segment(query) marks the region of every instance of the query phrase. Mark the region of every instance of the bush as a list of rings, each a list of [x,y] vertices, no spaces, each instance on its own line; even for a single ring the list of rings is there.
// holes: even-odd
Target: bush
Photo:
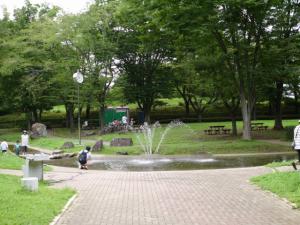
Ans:
[[[286,138],[287,140],[292,141],[293,141],[294,135],[294,128],[296,127],[292,126],[287,126],[286,128],[285,126]]]

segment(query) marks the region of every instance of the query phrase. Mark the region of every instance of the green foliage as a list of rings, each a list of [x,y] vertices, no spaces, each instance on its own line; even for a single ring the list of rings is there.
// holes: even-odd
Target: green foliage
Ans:
[[[286,128],[285,126],[286,139],[290,141],[293,141],[294,137],[294,132],[295,126],[287,126]]]
[[[38,192],[30,192],[25,190],[21,188],[20,181],[20,177],[11,176],[7,175],[0,175],[0,196],[1,200],[0,211],[0,224],[21,224],[44,225],[49,224],[60,212],[68,200],[75,192],[70,189],[58,189],[50,188],[44,183],[39,183],[39,188]]]
[[[140,1],[134,0],[123,0],[116,11],[117,25],[122,29],[118,29],[115,33],[119,39],[118,52],[118,56],[121,60],[121,64],[120,67],[123,73],[122,81],[123,92],[125,97],[128,102],[136,102],[141,110],[145,113],[146,120],[149,121],[151,109],[155,101],[159,97],[169,95],[171,88],[171,74],[166,62],[171,60],[169,52],[172,41],[171,37],[152,20],[152,3],[148,1],[140,5]]]
[[[256,177],[252,178],[251,179],[252,182],[262,188],[262,189],[270,191],[278,195],[279,197],[288,199],[291,202],[296,204],[297,208],[300,207],[300,177],[298,172],[276,172],[278,173],[274,173]]]

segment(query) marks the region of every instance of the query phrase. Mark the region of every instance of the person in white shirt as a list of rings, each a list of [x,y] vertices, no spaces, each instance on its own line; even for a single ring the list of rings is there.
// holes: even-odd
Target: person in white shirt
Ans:
[[[1,147],[2,153],[6,153],[8,149],[8,144],[5,140],[1,142]]]
[[[29,136],[26,130],[24,130],[22,135],[21,136],[21,148],[24,153],[27,153],[28,148],[29,144]]]
[[[86,148],[85,149],[80,151],[78,154],[78,161],[80,164],[80,169],[88,169],[87,166],[88,159],[89,161],[91,158],[91,154],[90,152],[91,148],[90,146],[86,146]]]
[[[123,125],[127,125],[128,121],[127,122],[127,117],[124,115],[122,118],[122,123]]]
[[[298,162],[300,162],[300,120],[298,121],[299,125],[295,127],[294,132],[293,147],[296,152],[297,150],[298,156]],[[297,162],[293,162],[292,165],[293,166],[295,170],[297,170],[296,163]]]

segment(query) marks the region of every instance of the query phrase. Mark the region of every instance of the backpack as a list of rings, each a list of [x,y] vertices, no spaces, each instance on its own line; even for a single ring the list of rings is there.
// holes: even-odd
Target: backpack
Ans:
[[[79,162],[85,164],[87,161],[87,152],[84,150],[80,153],[79,158]]]

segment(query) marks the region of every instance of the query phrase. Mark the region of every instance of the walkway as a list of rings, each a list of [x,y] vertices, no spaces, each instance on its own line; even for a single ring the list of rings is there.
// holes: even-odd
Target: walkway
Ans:
[[[272,171],[268,168],[257,167],[253,168],[234,169],[166,172],[118,172],[96,171],[81,171],[70,169],[62,174],[66,180],[55,184],[56,187],[75,187],[79,193],[77,198],[71,206],[63,215],[58,222],[59,225],[74,225],[78,224],[105,225],[228,225],[294,225],[300,222],[300,211],[292,209],[290,205],[271,194],[261,190],[247,181],[250,177]],[[49,178],[56,175],[61,176],[55,171],[48,174]]]
[[[53,171],[47,173],[45,177],[56,187],[70,187],[78,189],[78,196],[66,212],[62,216],[56,224],[61,225],[164,225],[292,225],[299,224],[300,218],[300,211],[292,209],[291,205],[267,192],[262,191],[257,187],[248,182],[249,177],[271,172],[270,168],[260,167],[233,169],[212,170],[157,172],[131,172],[83,171],[78,169],[55,167]],[[0,170],[0,173],[14,174],[16,171]]]

